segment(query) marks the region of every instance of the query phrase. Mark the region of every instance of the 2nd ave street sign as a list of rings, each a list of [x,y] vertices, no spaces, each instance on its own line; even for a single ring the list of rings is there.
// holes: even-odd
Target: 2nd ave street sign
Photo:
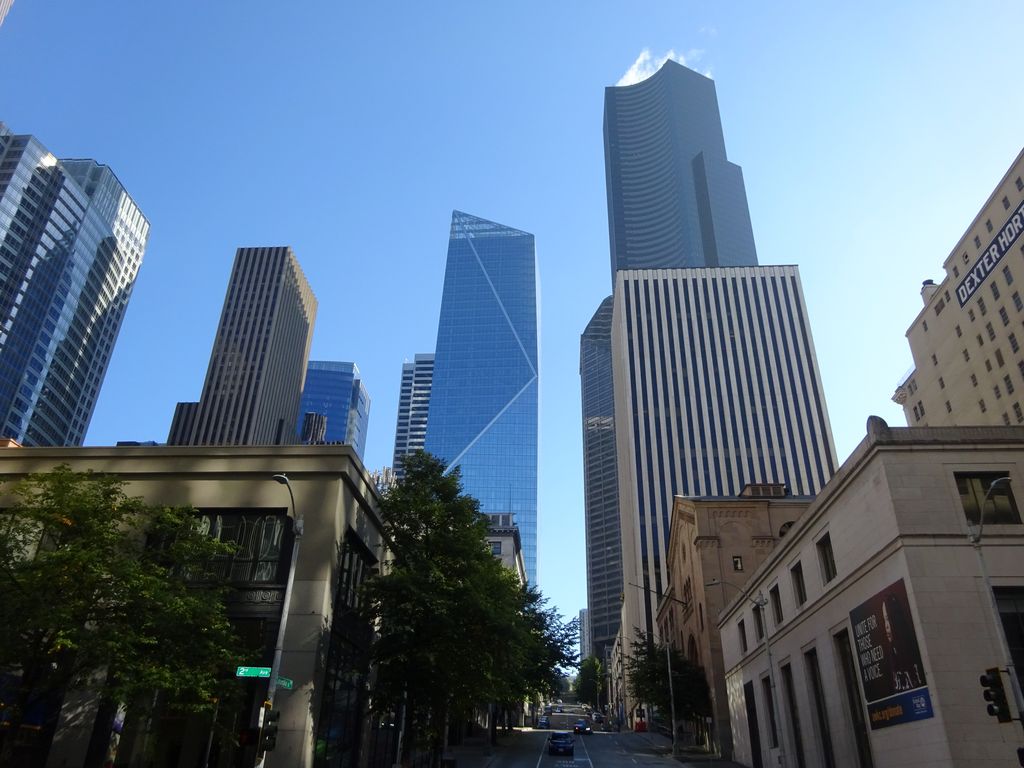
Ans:
[[[267,667],[260,667],[238,666],[236,669],[236,677],[241,678],[269,678],[271,674],[271,668]]]

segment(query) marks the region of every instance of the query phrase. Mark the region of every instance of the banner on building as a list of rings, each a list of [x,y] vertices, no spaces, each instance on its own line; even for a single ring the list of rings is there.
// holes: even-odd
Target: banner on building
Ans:
[[[870,725],[873,730],[934,716],[904,581],[900,579],[854,609],[850,613],[861,677]]]

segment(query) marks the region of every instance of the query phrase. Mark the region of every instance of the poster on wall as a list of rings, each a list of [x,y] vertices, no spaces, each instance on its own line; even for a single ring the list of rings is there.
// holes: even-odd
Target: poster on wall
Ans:
[[[904,581],[900,579],[849,612],[870,725],[873,730],[933,717],[934,715]]]

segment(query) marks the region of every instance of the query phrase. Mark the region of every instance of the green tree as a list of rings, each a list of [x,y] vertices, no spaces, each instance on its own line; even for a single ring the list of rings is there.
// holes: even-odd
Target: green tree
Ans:
[[[440,746],[448,719],[478,705],[490,703],[510,707],[535,691],[546,690],[555,678],[551,666],[574,660],[566,643],[571,626],[554,621],[554,612],[535,589],[523,590],[512,572],[493,557],[486,542],[488,522],[475,499],[462,493],[458,470],[445,474],[442,462],[421,450],[402,458],[404,478],[385,495],[382,504],[383,528],[393,556],[382,575],[364,586],[371,618],[378,628],[378,637],[370,653],[376,669],[375,704],[378,708],[404,707],[406,732],[402,758],[406,761],[414,744]]]
[[[224,673],[237,659],[237,644],[224,612],[223,592],[206,569],[226,547],[199,532],[193,509],[150,506],[125,494],[121,479],[94,473],[76,473],[64,464],[47,473],[32,475],[8,489],[15,503],[0,515],[0,627],[0,668],[19,679],[4,704],[8,725],[0,757],[0,766],[24,764],[15,755],[15,740],[27,711],[79,685],[97,691],[106,703],[151,701],[158,690],[165,705],[179,711],[211,710],[214,699],[227,693]]]
[[[602,696],[605,688],[604,671],[600,660],[595,656],[590,656],[581,662],[576,682],[575,689],[577,697],[580,702],[589,704],[595,708],[600,708]]]
[[[666,646],[649,639],[646,633],[638,632],[638,638],[631,643],[631,654],[625,661],[629,690],[634,700],[651,704],[667,716],[671,711],[671,703]],[[710,714],[710,693],[704,670],[691,662],[678,649],[670,648],[672,675],[672,689],[675,695],[676,721],[695,720]]]

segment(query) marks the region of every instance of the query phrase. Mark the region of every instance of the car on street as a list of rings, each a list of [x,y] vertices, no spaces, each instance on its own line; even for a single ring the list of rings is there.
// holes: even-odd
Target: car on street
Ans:
[[[563,755],[574,756],[574,739],[571,733],[565,732],[553,732],[548,739],[548,751],[549,755]]]
[[[541,716],[538,720],[537,728],[544,729],[550,728],[550,719],[547,715]]]
[[[574,724],[574,733],[579,734],[592,734],[592,728],[589,722],[583,718],[579,718]]]

